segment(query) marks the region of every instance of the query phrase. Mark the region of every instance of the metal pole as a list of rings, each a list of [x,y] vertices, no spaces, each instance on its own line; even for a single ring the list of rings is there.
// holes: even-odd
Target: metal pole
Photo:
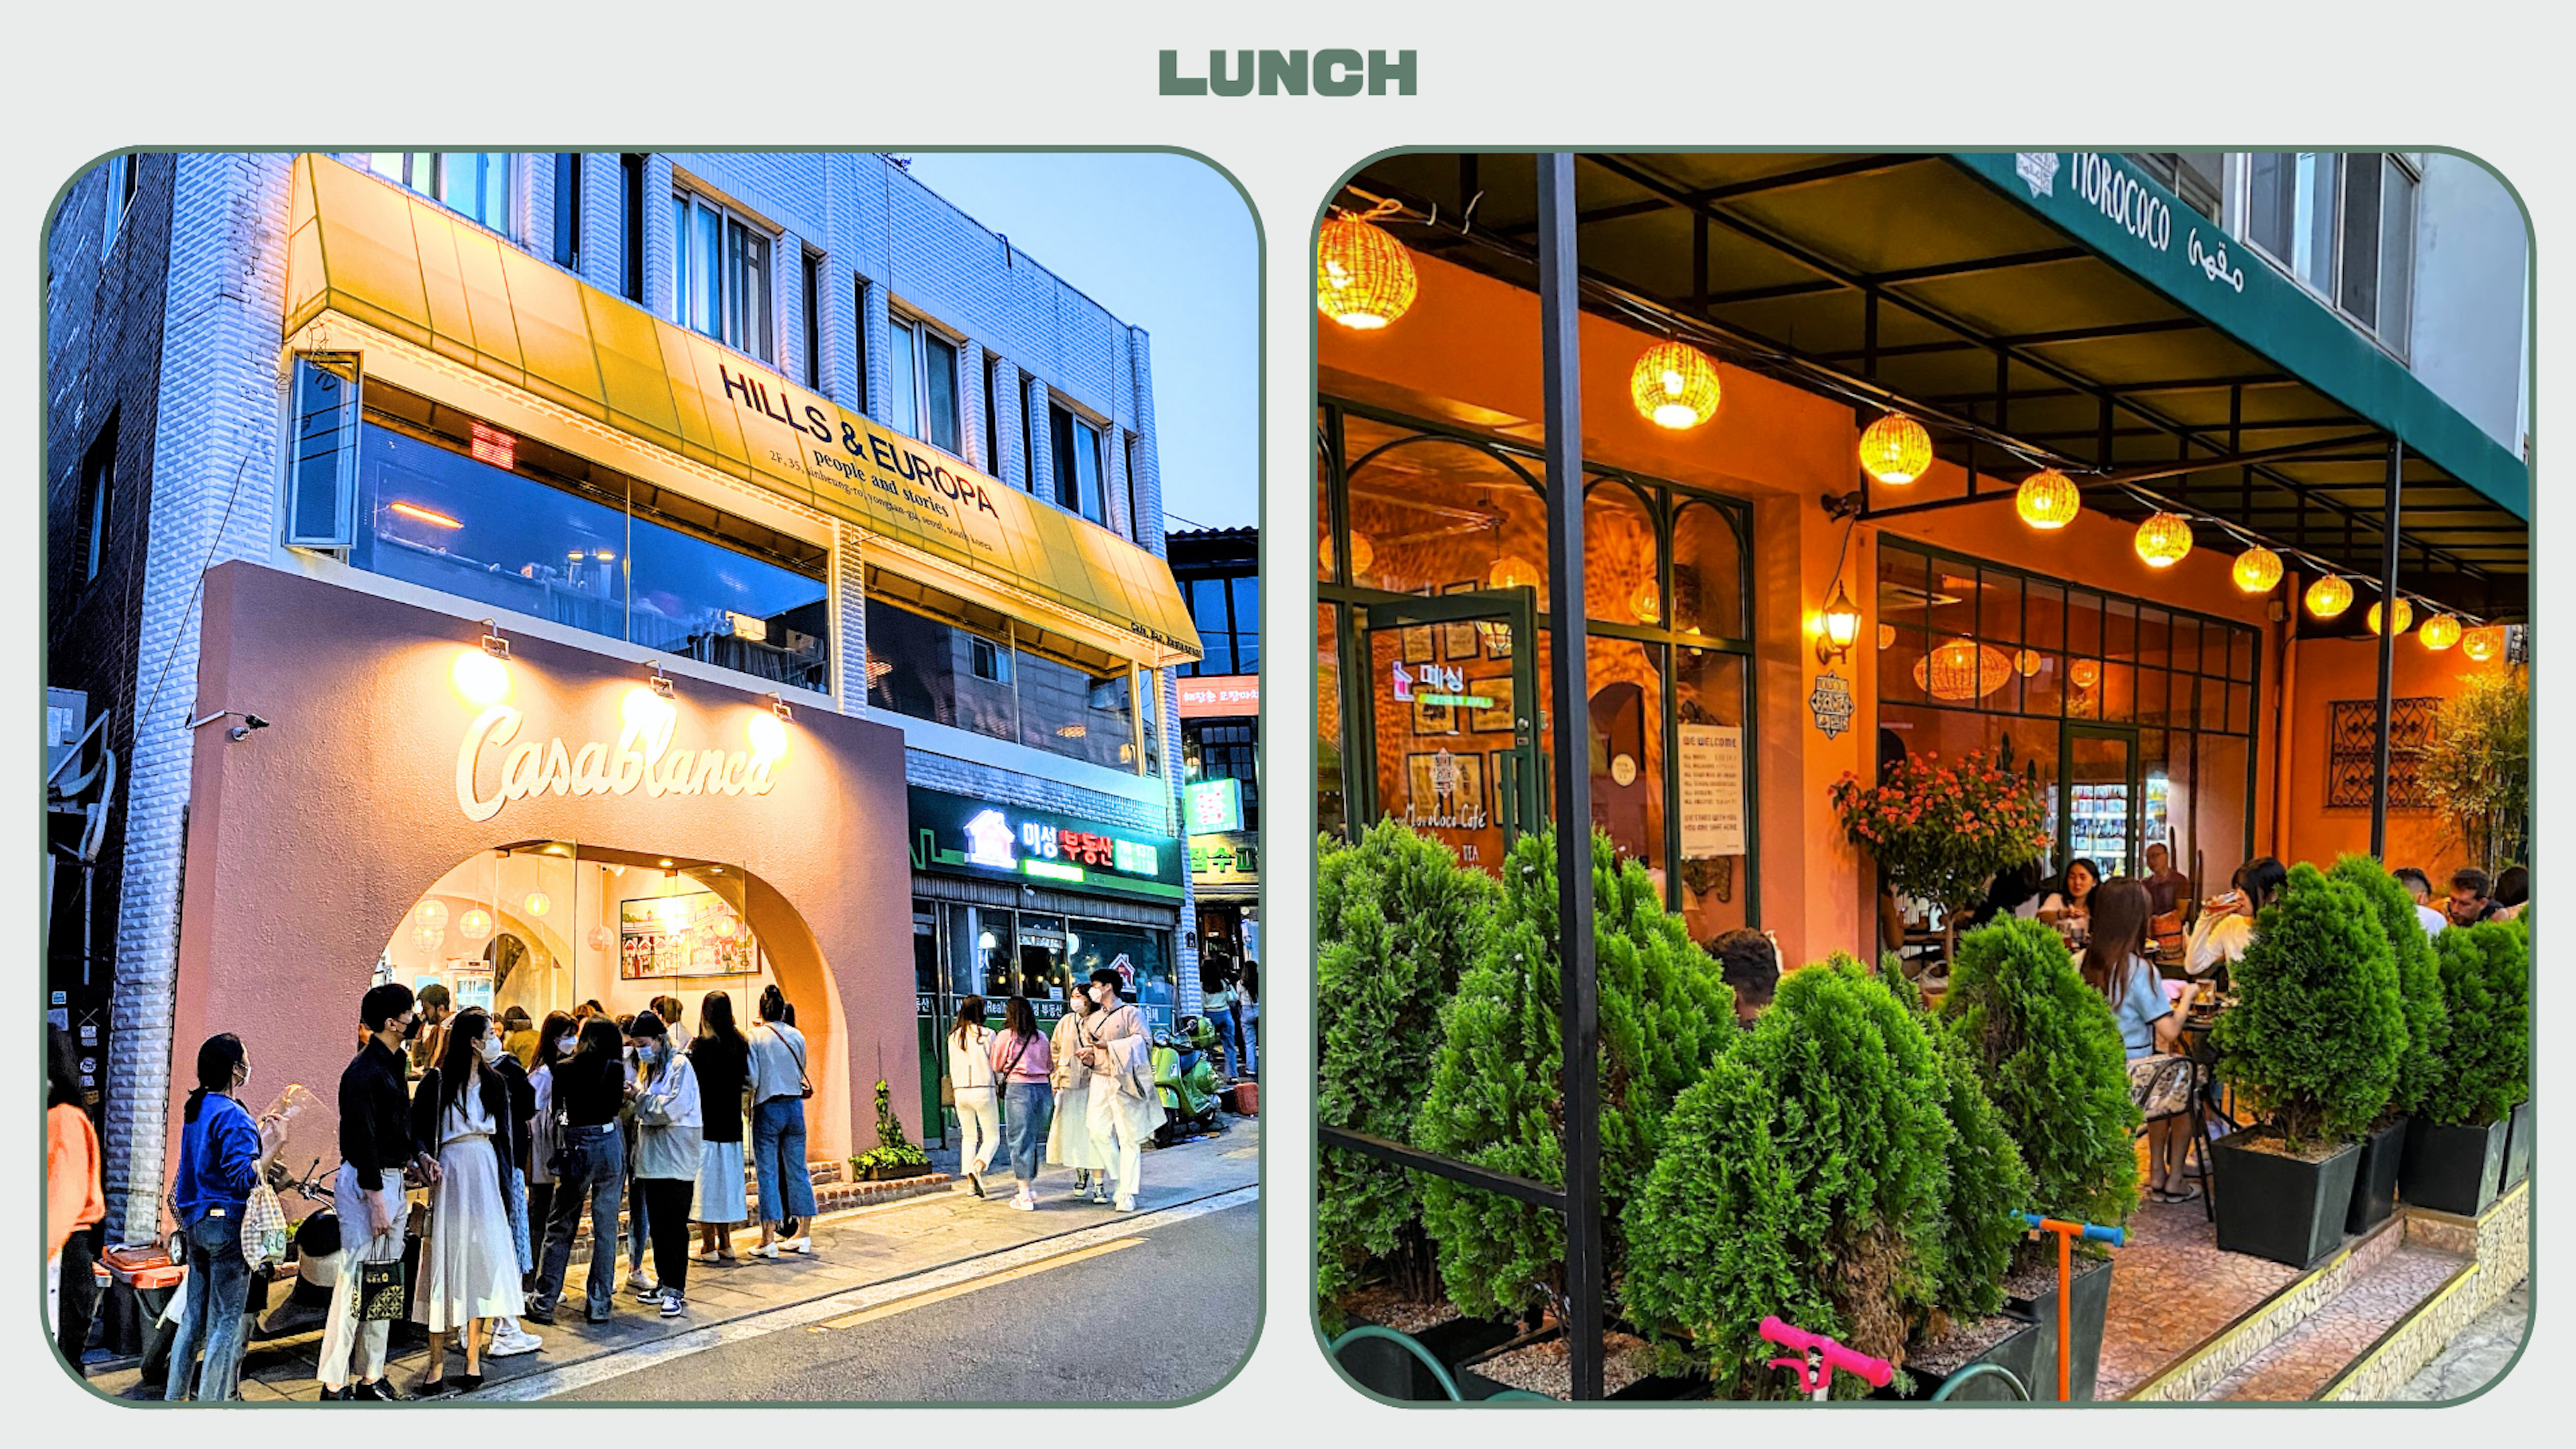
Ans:
[[[1598,1026],[1590,819],[1579,336],[1580,310],[1573,155],[1549,152],[1537,158],[1543,397],[1547,481],[1550,679],[1554,732],[1552,757],[1557,853],[1567,1259],[1564,1333],[1569,1351],[1572,1396],[1577,1402],[1601,1399],[1604,1268],[1600,1235]]]
[[[2404,444],[2393,437],[2389,447],[2384,516],[2383,565],[2381,584],[2381,623],[2377,652],[2376,733],[2370,836],[2372,857],[2385,861],[2392,745],[2393,660],[2397,626],[2397,592],[2400,546],[2400,508]]]

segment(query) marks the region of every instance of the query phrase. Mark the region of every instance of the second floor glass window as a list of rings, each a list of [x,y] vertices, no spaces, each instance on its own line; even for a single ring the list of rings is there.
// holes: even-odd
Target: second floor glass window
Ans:
[[[955,456],[962,456],[958,396],[958,345],[923,322],[898,315],[891,319],[889,357],[890,421],[898,430]]]
[[[775,360],[772,338],[772,237],[723,206],[683,191],[673,196],[674,260],[672,289],[665,316],[763,361]]]
[[[1107,525],[1102,479],[1101,429],[1064,407],[1050,403],[1051,440],[1055,477],[1055,502],[1098,524]]]
[[[2242,234],[2352,320],[2402,355],[2410,330],[2415,175],[2402,156],[2390,153],[2252,153],[2246,156],[2246,205]]]
[[[494,231],[509,235],[510,153],[405,153],[369,153],[370,169]]]

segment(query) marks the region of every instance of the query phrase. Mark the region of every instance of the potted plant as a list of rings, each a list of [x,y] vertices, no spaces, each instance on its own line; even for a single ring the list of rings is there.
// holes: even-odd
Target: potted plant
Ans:
[[[886,1181],[925,1175],[935,1170],[925,1151],[910,1141],[901,1124],[891,1110],[889,1084],[881,1078],[874,1086],[877,1146],[850,1159],[854,1179],[860,1181]]]
[[[2514,861],[2525,859],[2530,816],[2531,704],[2527,678],[2522,668],[2512,667],[2471,678],[2461,694],[2440,709],[2417,774],[2431,801],[2463,843],[2470,862],[2494,875]]]
[[[1681,1338],[1725,1398],[1779,1398],[1796,1392],[1768,1362],[1777,1353],[1757,1335],[1761,1319],[1771,1314],[1902,1365],[1912,1329],[1952,1291],[1982,1275],[2003,1240],[1984,1228],[1953,1240],[1953,1168],[1960,1138],[1946,1114],[1951,1084],[1930,1036],[1880,980],[1846,958],[1788,973],[1751,1032],[1678,1099],[1665,1125],[1663,1152],[1623,1216],[1629,1251],[1625,1298],[1635,1320],[1659,1336]],[[1989,1156],[1956,1206],[1969,1216],[2011,1209],[1973,1196],[2018,1184]],[[1866,1386],[1846,1376],[1835,1381],[1838,1395],[1859,1396]]]
[[[1439,1040],[1439,1015],[1480,939],[1498,889],[1491,877],[1461,865],[1447,846],[1389,819],[1369,828],[1351,845],[1325,839],[1318,855],[1315,996],[1318,1008],[1317,1123],[1408,1143]],[[1463,1317],[1441,1299],[1433,1250],[1422,1226],[1419,1175],[1376,1159],[1328,1147],[1319,1152],[1315,1206],[1316,1284],[1324,1312],[1342,1323],[1366,1321],[1407,1333],[1449,1367],[1511,1336],[1516,1327],[1507,1319]],[[1430,1372],[1397,1345],[1373,1340],[1354,1344],[1340,1357],[1343,1368],[1368,1389],[1401,1400],[1444,1397]]]
[[[2340,1243],[2361,1152],[2357,1140],[2388,1105],[2408,1043],[2391,946],[2368,900],[2353,886],[2303,863],[2292,867],[2279,898],[2258,913],[2254,938],[2231,972],[2238,1000],[2212,1028],[2221,1073],[2266,1124],[2219,1140],[2211,1147],[2218,1247],[2305,1267]]]
[[[2364,1135],[2345,1232],[2360,1234],[2390,1216],[2393,1210],[2409,1123],[2423,1105],[2438,1079],[2440,1058],[2447,1035],[2447,1015],[2433,949],[2408,892],[2376,859],[2350,852],[2337,860],[2329,876],[2352,886],[2368,902],[2391,946],[2406,1030],[2406,1044],[2389,1104]]]
[[[2088,985],[2056,931],[2033,921],[2010,917],[1978,928],[1962,939],[1942,1008],[1943,1032],[1971,1062],[2029,1170],[2032,1185],[2025,1209],[2065,1220],[2124,1226],[2136,1210],[2139,1192],[2135,1137],[2142,1118],[2130,1092],[2123,1041],[2108,1002]],[[2072,1359],[2077,1397],[2089,1397],[2107,1315],[2112,1262],[2097,1251],[2079,1261],[2072,1294]],[[2049,1242],[2025,1239],[2014,1256],[2012,1279],[2027,1289],[2010,1295],[2010,1308],[2040,1325],[2044,1341],[2039,1366],[2054,1373],[2056,1259]]]
[[[1524,835],[1502,861],[1500,890],[1475,961],[1445,1006],[1427,1094],[1412,1126],[1415,1146],[1552,1185],[1562,1182],[1560,989],[1554,835]],[[1601,1217],[1612,1315],[1622,1314],[1626,1250],[1620,1210],[1656,1161],[1670,1104],[1742,1035],[1717,966],[1660,903],[1660,893],[1641,865],[1617,861],[1606,835],[1592,834],[1600,1060]],[[1422,1218],[1450,1301],[1470,1316],[1529,1315],[1563,1306],[1564,1222],[1559,1214],[1437,1177],[1422,1181]]]
[[[2411,1128],[2400,1191],[2409,1206],[2474,1216],[2492,1204],[2502,1183],[2508,1125],[2516,1105],[2527,1093],[2529,1038],[2528,999],[2529,946],[2527,929],[2522,922],[2486,922],[2443,930],[2433,942],[2444,994],[2448,1032],[2439,1077]]]
[[[1993,876],[2033,861],[2050,841],[2037,787],[2012,771],[2008,759],[1972,750],[1955,767],[1942,765],[1937,751],[1887,764],[1877,786],[1865,786],[1846,771],[1829,795],[1850,842],[1876,859],[1897,893],[1941,907],[1947,936],[1944,960],[1955,958],[1956,915],[1982,900]]]

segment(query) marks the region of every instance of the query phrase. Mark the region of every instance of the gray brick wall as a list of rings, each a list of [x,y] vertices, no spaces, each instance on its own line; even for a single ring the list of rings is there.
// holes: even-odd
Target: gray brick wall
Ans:
[[[48,658],[59,681],[86,669],[97,697],[134,713],[123,814],[112,829],[116,1024],[107,1076],[111,1234],[141,1236],[158,1216],[172,1052],[170,1034],[184,803],[190,794],[188,712],[225,707],[195,698],[198,578],[210,561],[270,555],[282,421],[277,364],[290,156],[197,155],[147,158],[130,235],[100,263],[104,178],[73,187],[49,251],[47,468],[52,611]],[[879,155],[650,155],[645,165],[641,238],[626,237],[620,156],[603,152],[583,156],[581,276],[622,296],[628,244],[643,246],[643,306],[662,312],[673,278],[673,168],[784,232],[775,253],[777,369],[802,383],[802,250],[821,253],[821,388],[841,404],[885,417],[889,379],[862,360],[883,357],[890,300],[962,336],[961,431],[970,461],[1052,498],[1044,404],[1051,390],[1114,422],[1109,458],[1113,516],[1159,555],[1163,536],[1146,338]],[[1176,834],[1180,761],[1173,679],[1159,675],[1165,792],[1152,804],[916,750],[907,752],[907,776],[915,783]],[[119,543],[121,611],[65,598],[80,450],[109,410],[120,416],[120,480],[137,500]],[[835,565],[841,709],[865,711],[865,622],[856,534],[843,527]],[[550,155],[520,156],[513,191],[514,232],[532,254],[552,260],[554,180]],[[1175,929],[1181,1009],[1198,1008],[1193,908],[1185,901]],[[984,457],[985,356],[998,356],[998,457]],[[1136,518],[1125,485],[1125,432],[1138,436]],[[1024,448],[1020,412],[1025,378],[1040,410]]]

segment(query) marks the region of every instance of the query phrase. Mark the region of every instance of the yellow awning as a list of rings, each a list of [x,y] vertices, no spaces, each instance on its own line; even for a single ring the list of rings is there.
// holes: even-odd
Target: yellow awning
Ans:
[[[305,154],[294,165],[284,322],[288,336],[326,311],[338,313],[687,459],[770,490],[962,571],[1011,585],[1101,626],[1142,662],[1159,667],[1200,657],[1200,646],[1188,610],[1165,562],[1103,527],[1039,502],[946,454],[852,413],[703,337],[530,257],[429,201],[327,157]]]

